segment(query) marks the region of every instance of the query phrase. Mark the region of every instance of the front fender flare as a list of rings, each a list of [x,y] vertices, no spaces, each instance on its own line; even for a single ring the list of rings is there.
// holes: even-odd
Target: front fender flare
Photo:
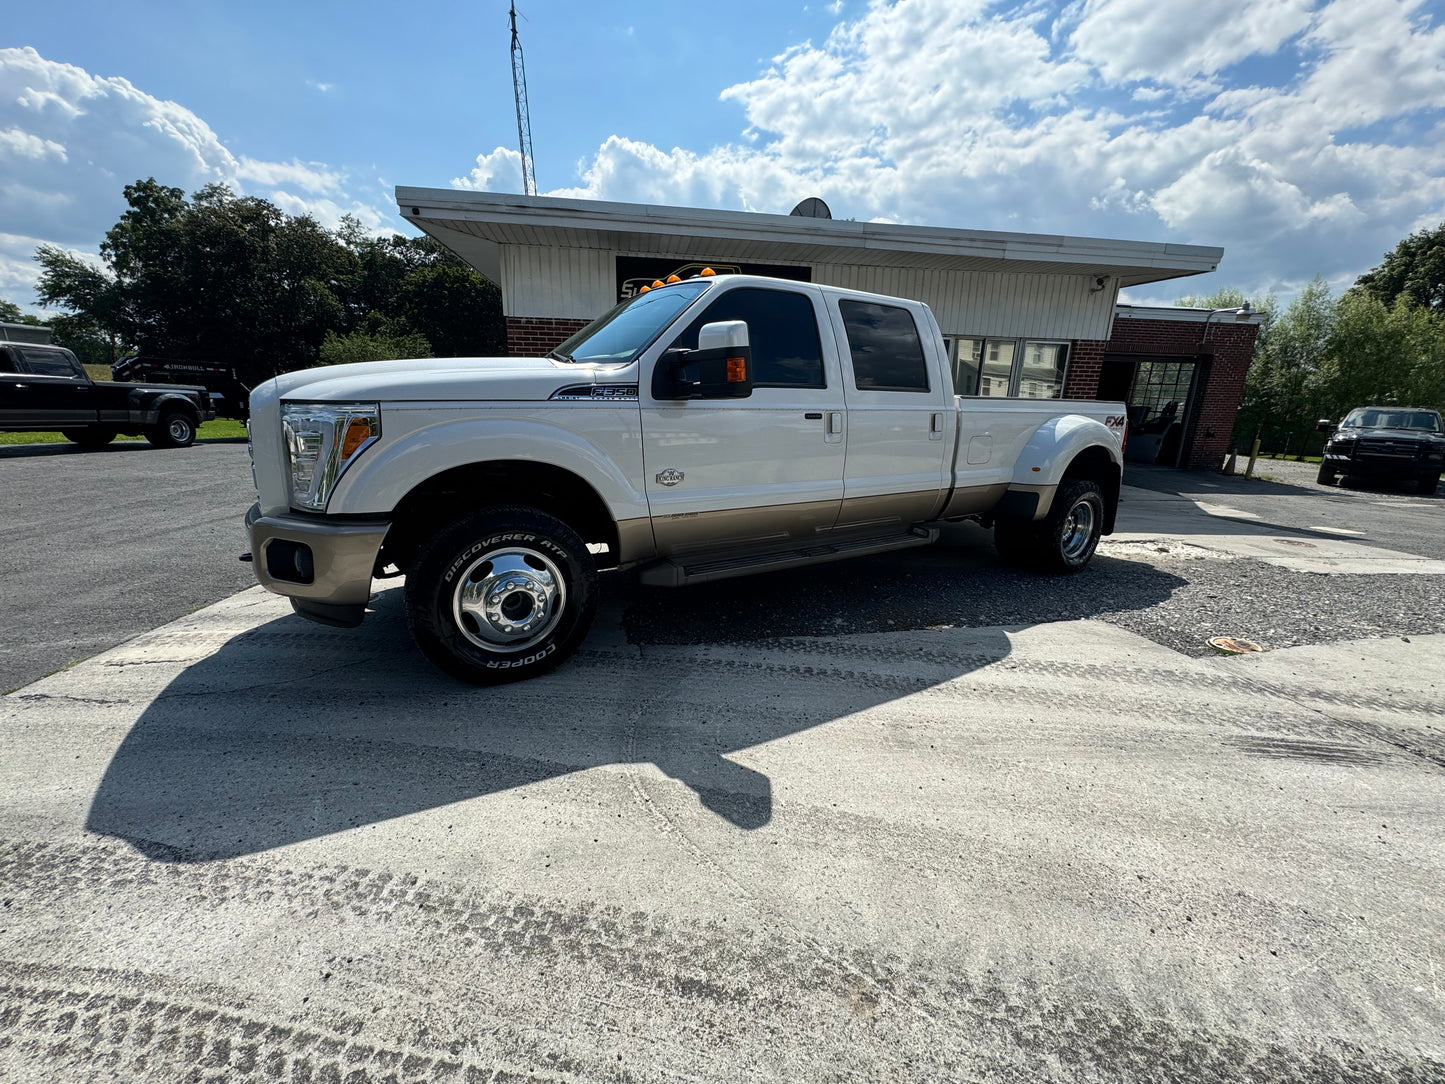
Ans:
[[[581,433],[555,423],[534,418],[472,416],[421,425],[363,454],[340,478],[328,505],[327,514],[383,515],[391,512],[408,493],[426,480],[456,468],[494,461],[533,461],[570,472],[592,486],[616,522],[649,517],[646,496],[637,486],[643,475],[640,440],[621,442],[630,452],[610,454]],[[507,493],[504,503],[525,503],[525,493]]]

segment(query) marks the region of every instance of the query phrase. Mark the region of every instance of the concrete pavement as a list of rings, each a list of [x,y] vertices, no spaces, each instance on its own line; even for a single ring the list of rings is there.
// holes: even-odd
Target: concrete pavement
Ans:
[[[16,1080],[888,1080],[1438,1080],[1445,1074],[1445,829],[1442,636],[1292,649],[1253,659],[1191,659],[1101,621],[673,646],[628,644],[611,609],[576,660],[544,679],[490,691],[460,686],[429,669],[407,642],[394,589],[355,633],[326,630],[294,618],[285,602],[252,589],[0,699],[0,1077]]]

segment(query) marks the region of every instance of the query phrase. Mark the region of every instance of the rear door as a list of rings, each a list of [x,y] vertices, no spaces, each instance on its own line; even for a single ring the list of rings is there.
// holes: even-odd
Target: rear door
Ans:
[[[956,408],[951,386],[941,387],[943,366],[930,324],[921,325],[911,308],[875,300],[839,296],[832,316],[845,371],[844,388],[847,406],[847,441],[843,503],[838,528],[921,522],[937,515],[951,480],[948,476],[956,424]]]
[[[753,394],[746,399],[655,401],[645,379],[640,390],[646,488],[659,552],[664,555],[805,541],[835,524],[842,499],[845,446],[843,438],[844,394],[823,299],[816,287],[771,285],[734,287],[716,295],[679,335],[663,337],[650,353],[674,347],[696,348],[698,331],[706,322],[745,320],[749,328],[754,384]]]

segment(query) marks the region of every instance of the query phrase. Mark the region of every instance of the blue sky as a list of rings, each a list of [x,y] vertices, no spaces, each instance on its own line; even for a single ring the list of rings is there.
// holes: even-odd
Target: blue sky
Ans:
[[[933,225],[1221,245],[1227,257],[1217,274],[1134,291],[1134,300],[1159,301],[1228,284],[1289,297],[1318,272],[1340,289],[1404,236],[1445,220],[1445,12],[1425,0],[1272,0],[1249,9],[1225,0],[1077,0],[1071,4],[933,0],[637,5],[520,0],[537,174],[543,194],[784,212],[805,195],[823,195],[837,216]],[[83,2],[17,6],[0,36],[0,296],[31,307],[38,242],[92,253],[122,208],[121,186],[144,175],[191,190],[218,180],[330,223],[350,212],[378,231],[398,227],[392,185],[519,189],[505,1],[418,4]]]

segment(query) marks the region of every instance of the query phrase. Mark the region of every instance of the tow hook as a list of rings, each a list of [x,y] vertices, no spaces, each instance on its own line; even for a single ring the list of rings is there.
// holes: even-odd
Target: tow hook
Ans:
[[[249,551],[238,556],[238,560],[244,563],[250,563],[254,560],[253,556]]]

